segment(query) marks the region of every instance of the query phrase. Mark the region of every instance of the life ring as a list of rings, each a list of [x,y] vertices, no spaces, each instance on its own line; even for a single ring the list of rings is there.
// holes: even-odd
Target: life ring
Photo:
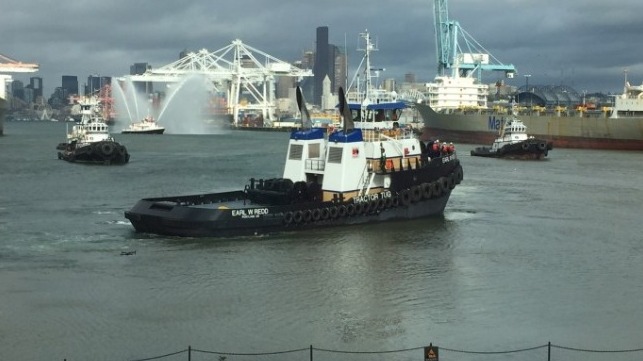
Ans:
[[[338,217],[338,210],[336,206],[333,206],[329,208],[329,216],[334,219]]]
[[[303,218],[304,222],[310,222],[312,218],[312,214],[311,210],[307,209],[308,210],[303,211]]]
[[[354,216],[355,214],[355,206],[354,204],[350,204],[346,206],[346,211],[348,216]]]
[[[108,156],[112,155],[114,151],[114,147],[113,144],[109,143],[106,142],[101,145],[101,153],[102,151],[103,155]]]
[[[286,212],[284,215],[283,220],[286,225],[291,224],[293,220],[293,216],[292,212]]]
[[[423,183],[421,186],[422,191],[422,195],[424,199],[428,199],[427,200],[431,198],[433,194],[432,187],[430,183]]]
[[[542,151],[546,150],[547,146],[548,145],[544,142],[540,142],[542,143],[539,143],[538,148]]]
[[[529,144],[527,143],[522,143],[522,146],[521,144],[522,149],[526,151],[527,150],[529,149]]]
[[[118,146],[118,151],[119,155],[124,156],[125,156],[127,152],[125,147],[124,146],[120,146],[119,148]]]
[[[322,220],[327,220],[330,216],[330,212],[328,208],[322,208],[320,211],[320,216]]]
[[[303,219],[303,212],[299,210],[293,214],[293,218],[294,222],[299,223],[301,223]]]
[[[347,213],[347,207],[344,205],[342,205],[338,207],[338,217],[345,217]]]
[[[419,202],[422,198],[422,189],[418,186],[412,186],[410,191],[411,193],[411,199],[413,203]]]
[[[321,217],[321,210],[317,208],[317,209],[312,210],[312,220],[315,221],[319,221]]]
[[[407,189],[405,189],[400,192],[399,200],[400,198],[400,204],[404,206],[408,206],[411,202],[411,192]]]

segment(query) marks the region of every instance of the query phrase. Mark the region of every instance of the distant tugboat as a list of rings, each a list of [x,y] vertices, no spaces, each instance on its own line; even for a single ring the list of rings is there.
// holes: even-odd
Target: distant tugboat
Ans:
[[[470,151],[472,156],[518,159],[544,159],[553,148],[553,143],[542,139],[537,139],[532,136],[528,136],[526,127],[520,119],[512,118],[501,127],[500,135],[493,143],[491,147],[478,147]]]
[[[63,143],[58,144],[57,148],[58,152],[58,158],[70,162],[111,165],[109,164],[124,164],[128,162],[130,157],[125,146],[121,145],[112,138],[109,132],[109,127],[104,121],[100,115],[99,110],[99,101],[94,97],[80,100],[81,114],[81,121],[77,124],[73,125],[72,129],[67,135],[67,141]]]
[[[129,127],[122,130],[122,134],[164,134],[165,128],[159,125],[153,117],[147,115],[142,121],[135,123],[130,124]]]

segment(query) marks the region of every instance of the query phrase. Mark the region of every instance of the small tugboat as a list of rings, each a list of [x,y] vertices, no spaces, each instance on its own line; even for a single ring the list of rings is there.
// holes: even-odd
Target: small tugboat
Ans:
[[[164,134],[165,128],[159,125],[156,121],[152,116],[146,116],[142,121],[130,124],[129,127],[122,130],[122,134]]]
[[[80,100],[81,116],[79,123],[72,126],[72,130],[67,135],[67,141],[63,143],[58,144],[57,148],[58,152],[58,158],[70,162],[74,162],[92,164],[102,164],[106,165],[115,164],[124,164],[128,162],[130,157],[126,147],[115,141],[109,132],[109,127],[102,118],[98,109],[99,101],[94,97]]]
[[[513,159],[544,159],[553,148],[553,143],[542,139],[537,139],[532,136],[528,136],[526,127],[521,120],[514,117],[505,122],[501,128],[499,137],[493,143],[491,147],[478,147],[470,151],[472,156],[489,157]]]

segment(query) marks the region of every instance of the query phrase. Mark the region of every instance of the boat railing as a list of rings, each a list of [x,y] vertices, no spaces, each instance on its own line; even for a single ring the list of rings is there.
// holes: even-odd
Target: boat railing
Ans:
[[[362,133],[364,141],[371,142],[388,140],[412,139],[415,135],[412,129],[405,129],[399,128],[397,129],[366,129],[362,130]]]

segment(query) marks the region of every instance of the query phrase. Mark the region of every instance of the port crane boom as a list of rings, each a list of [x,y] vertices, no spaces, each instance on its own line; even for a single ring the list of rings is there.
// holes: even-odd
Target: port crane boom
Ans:
[[[461,27],[458,21],[449,20],[448,13],[448,0],[434,0],[434,15],[436,38],[436,52],[439,76],[447,75],[454,77],[468,77],[475,73],[480,81],[482,71],[495,71],[504,72],[507,78],[512,78],[516,71],[515,66],[501,63]]]

